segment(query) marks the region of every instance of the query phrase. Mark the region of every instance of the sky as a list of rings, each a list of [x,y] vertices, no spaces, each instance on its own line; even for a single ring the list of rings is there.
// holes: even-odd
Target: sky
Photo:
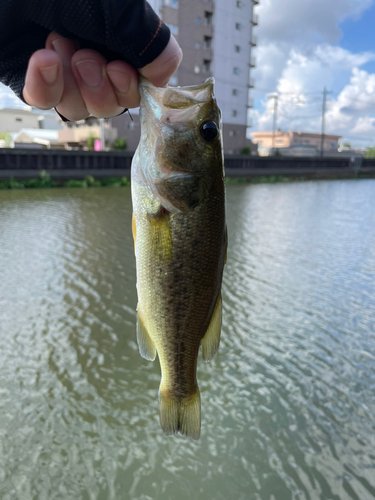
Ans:
[[[326,123],[326,133],[342,135],[342,141],[348,141],[353,145],[363,147],[375,145],[375,0],[261,0],[255,11],[259,17],[259,25],[255,32],[259,41],[254,53],[257,60],[257,66],[253,73],[255,80],[255,88],[252,93],[255,108],[251,111],[252,130],[272,130],[274,100],[271,96],[277,93],[279,97],[277,129],[320,133],[322,120],[323,87],[329,91],[327,102]]]
[[[254,107],[251,112],[252,130],[272,130],[273,110],[273,100],[269,97],[276,93],[279,97],[277,129],[320,133],[321,129],[322,102],[324,86],[329,91],[327,103],[326,124],[326,133],[342,135],[342,141],[349,141],[353,145],[364,147],[375,145],[375,38],[374,34],[375,18],[375,0],[260,0],[260,4],[254,8],[259,17],[259,25],[254,31],[259,43],[254,52],[257,62],[253,75],[255,79],[255,88],[252,92]],[[8,89],[0,84],[0,107],[24,107],[23,103]]]

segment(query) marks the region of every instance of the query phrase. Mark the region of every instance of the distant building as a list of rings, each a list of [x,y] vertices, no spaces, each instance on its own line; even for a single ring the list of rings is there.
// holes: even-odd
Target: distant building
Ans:
[[[258,18],[253,12],[253,6],[259,4],[258,0],[207,0],[203,1],[191,0],[148,0],[152,7],[169,27],[182,49],[184,56],[181,64],[168,83],[172,86],[184,86],[200,84],[213,75],[215,79],[215,95],[222,112],[224,145],[224,151],[228,154],[238,154],[244,146],[251,147],[252,143],[247,137],[247,130],[250,125],[249,118],[249,108],[253,107],[249,92],[254,85],[254,81],[250,76],[251,69],[256,65],[253,50],[256,45],[256,39],[253,34],[253,27],[258,24]],[[112,119],[113,127],[117,127],[119,137],[126,137],[129,151],[134,151],[139,141],[140,133],[139,117],[135,111],[133,125],[126,114]]]
[[[87,146],[87,141],[91,136],[99,140],[101,136],[99,119],[90,116],[88,118],[74,122],[65,122],[63,125],[63,129],[58,131],[59,143],[64,145],[67,149],[74,148],[83,148]],[[112,120],[106,120],[104,127],[106,144],[106,148],[110,148],[111,144],[118,136],[118,130],[112,127]]]
[[[11,133],[18,132],[23,128],[36,129],[40,128],[39,125],[38,115],[33,113],[29,110],[8,108],[0,109],[0,132],[7,132]]]
[[[28,109],[6,108],[0,109],[0,132],[7,132],[12,133],[19,132],[20,130],[25,128],[30,129],[51,129],[56,130],[61,127],[58,116],[54,110],[38,110],[34,108],[28,107]]]
[[[12,141],[11,143],[11,147],[20,148],[25,148],[42,149],[46,148],[49,149],[52,147],[58,147],[58,130],[30,129],[22,129],[18,132],[12,133],[11,136]]]
[[[258,145],[258,154],[261,156],[268,156],[278,151],[281,155],[300,156],[316,156],[321,154],[321,147],[322,135],[318,134],[301,132],[288,132],[278,131],[273,134],[273,132],[252,132],[251,134],[254,143]],[[339,145],[339,139],[342,137],[338,135],[325,134],[323,141],[323,152],[325,156],[333,155],[337,154]]]

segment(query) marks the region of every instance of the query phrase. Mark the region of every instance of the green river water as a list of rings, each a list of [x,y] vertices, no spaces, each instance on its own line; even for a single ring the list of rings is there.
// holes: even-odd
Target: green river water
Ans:
[[[375,180],[352,181],[328,181],[266,185],[232,185],[227,188],[229,247],[223,285],[223,330],[219,355],[207,365],[199,358],[198,374],[202,400],[202,434],[198,443],[180,436],[168,437],[162,434],[158,419],[159,365],[140,358],[135,337],[136,282],[131,229],[131,188],[72,189],[0,191],[0,500],[187,500],[374,500],[375,494]]]

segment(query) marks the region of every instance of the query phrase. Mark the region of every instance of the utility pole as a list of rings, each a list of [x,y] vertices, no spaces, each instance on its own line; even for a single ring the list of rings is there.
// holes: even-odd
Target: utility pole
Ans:
[[[329,91],[328,92],[325,86],[324,88],[323,93],[323,97],[322,116],[322,125],[321,144],[321,157],[325,156],[324,155],[324,144],[325,126],[325,119],[326,109],[327,95],[333,93]]]
[[[104,126],[105,124],[105,120],[104,118],[100,118],[99,120],[100,124],[101,146],[101,150],[104,151],[105,151],[105,130]]]
[[[277,122],[278,101],[278,95],[276,94],[273,95],[268,97],[270,99],[274,99],[273,118],[273,127],[272,146],[273,152],[275,152],[275,138]]]

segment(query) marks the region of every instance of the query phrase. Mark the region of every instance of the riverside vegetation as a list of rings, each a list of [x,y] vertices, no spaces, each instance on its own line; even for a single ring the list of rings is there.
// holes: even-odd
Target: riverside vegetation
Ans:
[[[0,181],[0,190],[34,188],[53,188],[58,187],[77,188],[100,187],[117,187],[130,186],[130,180],[126,177],[111,177],[100,180],[96,180],[93,176],[88,175],[82,180],[73,179],[66,181],[58,181],[52,180],[49,174],[42,170],[38,178],[18,181],[12,177],[8,180],[4,181]],[[268,176],[232,178],[226,177],[226,185],[251,183],[252,184],[298,182],[302,182],[312,180],[319,180],[319,178],[301,177],[293,177],[273,175]],[[364,173],[351,177],[347,179],[353,178],[364,179],[374,178],[374,174]],[[341,177],[335,177],[331,176],[329,180],[345,180]]]
[[[19,181],[14,179],[13,177],[6,181],[0,182],[0,189],[13,189],[36,188],[51,188],[58,187],[77,188],[100,187],[111,187],[130,186],[130,180],[126,177],[112,177],[100,180],[96,180],[93,176],[88,175],[82,180],[78,180],[74,179],[66,181],[58,181],[52,180],[49,174],[42,170],[38,178]]]

